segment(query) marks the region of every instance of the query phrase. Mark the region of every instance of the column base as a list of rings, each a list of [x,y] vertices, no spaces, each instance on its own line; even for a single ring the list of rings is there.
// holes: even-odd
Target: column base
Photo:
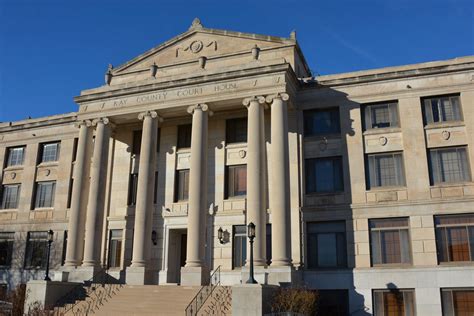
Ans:
[[[186,286],[199,286],[208,285],[209,283],[209,270],[207,267],[201,266],[203,267],[182,267],[181,270],[181,280],[180,284]]]
[[[273,296],[279,287],[274,285],[254,284],[244,284],[240,285],[236,285],[232,286],[232,316],[260,316],[271,312],[271,305],[273,300]]]
[[[75,269],[68,270],[66,267],[65,271],[68,272],[68,282],[83,282],[89,280],[98,275],[98,273],[103,271],[103,267],[93,267],[95,266],[85,267],[82,266]]]
[[[145,267],[127,267],[126,269],[125,280],[126,284],[133,285],[145,285],[147,280],[146,275],[147,275],[147,271]]]

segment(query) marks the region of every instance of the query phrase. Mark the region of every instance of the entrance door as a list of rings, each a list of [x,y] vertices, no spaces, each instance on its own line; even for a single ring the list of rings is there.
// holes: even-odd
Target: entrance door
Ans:
[[[169,232],[168,257],[168,268],[167,283],[180,283],[181,266],[182,267],[185,265],[186,259],[187,229],[170,229]]]

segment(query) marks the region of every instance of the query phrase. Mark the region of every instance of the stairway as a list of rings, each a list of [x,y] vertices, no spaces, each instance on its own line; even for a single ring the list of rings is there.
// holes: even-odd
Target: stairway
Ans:
[[[232,287],[228,286],[217,286],[214,290],[212,294],[206,301],[198,313],[198,316],[205,316],[210,315],[223,316],[232,315]]]

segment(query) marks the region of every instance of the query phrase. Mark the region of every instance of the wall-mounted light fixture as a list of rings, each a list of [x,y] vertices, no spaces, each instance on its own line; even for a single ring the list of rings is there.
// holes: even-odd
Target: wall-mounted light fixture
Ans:
[[[224,242],[224,232],[221,226],[218,230],[218,239],[220,243],[220,244],[224,244],[225,240]]]

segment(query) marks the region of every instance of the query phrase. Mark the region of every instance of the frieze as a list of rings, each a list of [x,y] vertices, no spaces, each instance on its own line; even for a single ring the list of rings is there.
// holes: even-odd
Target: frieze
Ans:
[[[273,86],[275,82],[280,82],[282,76],[273,76],[271,77],[263,78],[258,80],[254,79],[247,79],[236,81],[206,85],[195,87],[184,88],[164,90],[157,92],[132,96],[97,102],[82,105],[79,112],[90,112],[129,107],[130,106],[161,103],[177,100],[202,96],[207,95],[215,95],[221,93],[228,93],[240,91],[247,89],[253,89],[257,87]]]

